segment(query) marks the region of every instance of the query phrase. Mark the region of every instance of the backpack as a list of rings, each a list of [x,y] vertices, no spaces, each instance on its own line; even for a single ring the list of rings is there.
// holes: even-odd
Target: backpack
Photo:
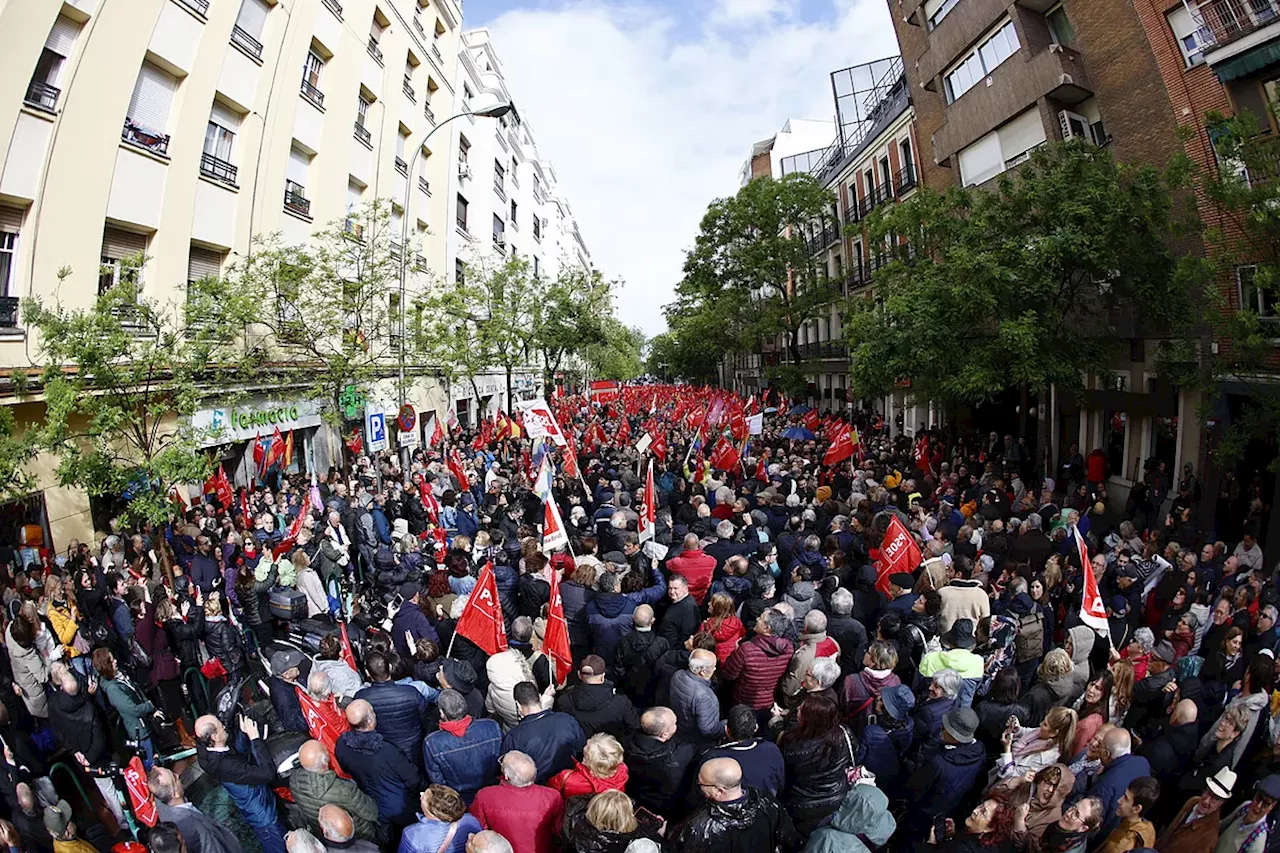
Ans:
[[[1015,652],[1016,662],[1020,664],[1040,658],[1044,652],[1044,621],[1041,613],[1036,612],[1019,618],[1015,640]]]

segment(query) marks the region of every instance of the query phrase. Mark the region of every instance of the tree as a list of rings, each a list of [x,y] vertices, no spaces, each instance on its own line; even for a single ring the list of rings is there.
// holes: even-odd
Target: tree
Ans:
[[[1185,176],[1176,170],[1163,175],[1152,168],[1116,165],[1107,150],[1075,142],[1041,146],[1020,168],[1002,175],[993,189],[954,188],[941,195],[926,188],[907,201],[877,209],[868,222],[870,242],[893,245],[891,260],[874,274],[874,298],[852,298],[843,325],[851,353],[850,380],[854,397],[875,397],[891,391],[898,379],[909,376],[914,393],[945,404],[978,401],[1018,385],[1042,393],[1052,385],[1079,389],[1088,374],[1106,374],[1125,339],[1175,329],[1189,312],[1189,281],[1177,271],[1167,243],[1180,232],[1172,195]]]
[[[687,319],[705,315],[689,324],[690,330],[728,319],[733,320],[727,329],[733,341],[726,352],[758,349],[761,341],[782,334],[792,363],[799,362],[798,337],[800,328],[839,295],[838,285],[827,278],[825,265],[816,264],[811,244],[804,237],[817,224],[831,223],[836,198],[807,174],[797,173],[780,179],[752,180],[733,197],[714,200],[702,220],[694,248],[688,253],[673,310]]]
[[[35,297],[23,300],[23,316],[38,332],[38,353],[43,365],[42,388],[47,409],[35,440],[57,458],[56,478],[60,486],[82,489],[92,496],[127,499],[122,515],[127,522],[164,522],[172,512],[171,488],[193,482],[203,482],[210,474],[212,462],[200,448],[204,435],[190,421],[202,401],[215,394],[225,397],[256,369],[254,358],[243,355],[243,331],[254,307],[216,278],[190,283],[185,302],[166,302],[142,295],[141,274],[147,258],[136,256],[101,270],[102,291],[88,308],[67,308],[58,295],[71,270],[64,267],[51,300]]]
[[[603,379],[626,380],[637,378],[644,370],[643,352],[646,342],[646,337],[640,328],[628,327],[610,313],[602,316],[599,321],[602,331],[601,339],[585,346],[584,356],[593,376]]]
[[[664,310],[669,331],[654,338],[650,345],[649,372],[667,379],[683,378],[692,382],[713,383],[718,380],[721,363],[728,354],[737,350],[737,340],[733,327],[734,320],[725,300],[717,303],[686,307],[676,303],[667,306]]]
[[[286,245],[278,234],[254,239],[248,257],[229,274],[232,287],[239,298],[252,300],[255,306],[250,352],[260,361],[270,365],[278,382],[299,387],[304,394],[327,402],[321,418],[337,431],[343,426],[344,392],[353,388],[357,397],[366,395],[377,379],[396,375],[402,337],[400,327],[400,251],[412,252],[410,246],[399,247],[400,234],[390,221],[389,206],[382,200],[374,200],[315,234],[308,245]],[[411,273],[421,272],[416,260],[407,265]]]
[[[542,360],[544,373],[544,388],[554,388],[556,373],[560,371],[567,358],[575,356],[584,357],[591,348],[606,345],[608,341],[608,321],[613,319],[612,284],[604,280],[598,272],[578,267],[565,268],[554,281],[545,283],[535,278],[534,285],[541,291],[534,303],[533,338]]]

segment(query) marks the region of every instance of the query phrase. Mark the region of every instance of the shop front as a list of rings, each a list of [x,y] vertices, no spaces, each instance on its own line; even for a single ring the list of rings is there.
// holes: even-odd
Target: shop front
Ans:
[[[201,447],[213,450],[235,487],[258,483],[253,447],[258,438],[272,438],[278,429],[287,447],[292,439],[292,450],[279,460],[282,472],[288,474],[315,472],[322,476],[339,458],[340,440],[322,420],[323,405],[317,401],[262,396],[251,398],[241,405],[201,409],[192,416],[192,424],[199,433]]]

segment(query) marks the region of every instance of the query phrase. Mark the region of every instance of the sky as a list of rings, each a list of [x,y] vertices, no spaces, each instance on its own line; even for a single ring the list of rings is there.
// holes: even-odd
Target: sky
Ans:
[[[530,122],[542,157],[551,162],[597,267],[606,278],[624,282],[615,299],[619,318],[652,336],[666,330],[661,307],[672,300],[686,251],[691,247],[708,203],[737,190],[739,170],[755,142],[774,136],[788,118],[834,119],[830,71],[898,53],[887,0],[464,0],[464,28],[489,27],[516,108]]]

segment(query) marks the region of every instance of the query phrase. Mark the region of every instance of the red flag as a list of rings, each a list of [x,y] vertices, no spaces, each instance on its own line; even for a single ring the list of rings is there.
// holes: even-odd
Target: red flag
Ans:
[[[628,442],[631,433],[629,421],[624,417],[619,428],[616,433],[616,444],[620,447],[625,447]]]
[[[911,573],[922,561],[922,554],[911,533],[895,515],[891,520],[880,549],[880,559],[877,563],[877,577],[876,588],[888,595],[890,575],[901,572]]]
[[[437,412],[434,419],[434,428],[428,443],[428,447],[434,447],[443,441],[444,435],[441,420]]]
[[[250,513],[247,497],[248,489],[241,490],[240,500],[242,513],[245,525],[251,529],[253,526],[252,517]]]
[[[154,827],[158,821],[158,813],[154,799],[150,791],[145,768],[140,757],[134,755],[124,769],[123,774],[134,814],[143,823],[149,827]]]
[[[264,469],[264,464],[266,449],[263,445],[260,433],[255,438],[252,450],[252,458],[259,477]]]
[[[817,411],[812,409],[803,416],[803,421],[806,427],[811,431],[815,432],[818,430],[820,423],[820,417]]]
[[[654,462],[650,459],[645,486],[643,511],[639,518],[638,531],[638,537],[641,542],[654,538],[655,532],[657,495],[655,487],[653,470]]]
[[[448,469],[451,473],[458,481],[460,489],[465,491],[470,489],[470,482],[463,467],[462,458],[455,447],[448,458],[447,463]]]
[[[694,475],[694,483],[700,483],[703,481],[705,474],[705,460],[703,455],[700,450],[696,458],[696,463]]]
[[[542,535],[542,550],[548,553],[559,548],[566,547],[568,543],[568,537],[557,506],[549,495],[544,501],[544,523]]]
[[[182,513],[185,514],[188,507],[188,502],[184,499],[181,488],[175,484],[169,491],[168,495],[171,502],[177,505]]]
[[[321,703],[300,686],[295,685],[300,707],[312,738],[322,743],[329,755],[330,765],[338,776],[347,779],[352,778],[339,765],[334,751],[338,737],[351,728],[343,712],[337,708],[335,699],[331,696],[327,703]]]
[[[737,441],[742,441],[748,435],[748,426],[741,410],[735,410],[731,416],[729,423],[729,428],[733,438]]]
[[[455,628],[455,633],[468,638],[488,654],[493,655],[508,649],[501,606],[498,597],[492,563],[488,562],[482,570]]]
[[[853,455],[854,448],[851,427],[846,423],[839,431],[823,457],[823,466],[833,466]]]
[[[667,447],[664,434],[658,433],[656,437],[651,444],[649,449],[660,462],[665,462]]]
[[[298,536],[303,528],[307,514],[306,510],[301,510],[290,525],[285,536],[278,545],[272,548],[272,554],[273,558],[278,559],[284,554],[288,553],[293,547],[297,540]]]
[[[763,483],[769,483],[769,479],[766,464],[767,460],[765,457],[761,457],[758,462],[757,468],[754,477],[759,481]]]
[[[434,496],[432,485],[424,479],[420,479],[419,483],[420,499],[432,523],[438,525],[439,521],[440,504]]]
[[[739,453],[737,447],[726,438],[722,436],[713,448],[710,457],[710,462],[713,468],[726,471],[730,471],[739,465]]]
[[[1088,550],[1083,535],[1078,528],[1073,528],[1072,532],[1075,538],[1083,573],[1083,594],[1080,620],[1103,636],[1109,637],[1109,624],[1099,591]]]
[[[340,638],[342,649],[342,658],[354,671],[358,672],[360,671],[353,652],[345,622],[341,621],[339,623]]]
[[[567,444],[562,450],[563,468],[564,475],[569,478],[577,479],[580,475],[577,458],[575,444],[571,434],[566,434]]]
[[[560,590],[559,571],[552,570],[551,575],[548,614],[543,644],[543,650],[554,663],[556,671],[555,681],[559,684],[567,678],[572,667],[572,660],[569,639]]]
[[[220,463],[218,472],[215,476],[215,499],[228,510],[234,505],[234,491],[226,474],[224,468]]]
[[[363,442],[361,429],[358,427],[353,430],[351,437],[346,442],[346,446],[353,455],[360,455],[363,451]]]

